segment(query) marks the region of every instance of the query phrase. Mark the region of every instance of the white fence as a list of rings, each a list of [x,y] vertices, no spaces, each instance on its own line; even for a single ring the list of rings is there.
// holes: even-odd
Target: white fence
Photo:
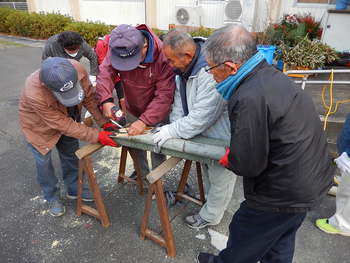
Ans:
[[[25,11],[29,10],[28,9],[27,2],[0,2],[0,8],[2,7],[6,7],[15,9]]]

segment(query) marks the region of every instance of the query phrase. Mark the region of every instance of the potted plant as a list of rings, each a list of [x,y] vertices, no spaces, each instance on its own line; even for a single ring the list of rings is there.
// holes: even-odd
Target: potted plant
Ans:
[[[281,21],[277,24],[273,24],[270,29],[271,33],[272,42],[275,44],[279,44],[280,41],[282,41],[287,45],[292,47],[296,45],[300,40],[306,36],[311,40],[316,39],[320,39],[322,33],[322,29],[320,26],[320,22],[315,20],[310,14],[304,15],[298,15],[292,14],[294,15],[284,15]]]
[[[291,15],[284,15],[282,19],[279,23],[270,25],[270,34],[271,40],[273,44],[277,45],[277,52],[276,50],[277,58],[282,56],[279,47],[281,43],[289,47],[295,47],[300,40],[307,36],[311,40],[316,39],[320,39],[322,33],[322,29],[320,26],[320,22],[315,20],[310,14],[300,15],[293,14]],[[277,62],[277,66],[281,71],[283,68],[283,62],[280,58]]]
[[[279,46],[281,52],[280,55],[284,63],[284,71],[291,69],[299,69],[303,70],[312,69],[322,68],[326,64],[328,64],[337,59],[337,55],[336,51],[327,45],[322,43],[319,39],[310,40],[307,35],[293,47],[291,47],[282,41]]]

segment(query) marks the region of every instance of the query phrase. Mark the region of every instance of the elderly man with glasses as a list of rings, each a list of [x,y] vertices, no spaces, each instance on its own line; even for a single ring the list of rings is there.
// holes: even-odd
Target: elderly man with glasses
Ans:
[[[215,80],[218,82],[216,89],[228,103],[228,111],[231,127],[231,140],[230,147],[219,163],[243,178],[245,200],[233,216],[230,226],[227,247],[216,256],[206,253],[200,253],[197,261],[201,263],[251,263],[260,261],[262,263],[291,263],[293,259],[296,233],[309,210],[320,203],[321,198],[325,196],[332,183],[333,169],[327,147],[327,142],[317,113],[309,95],[297,86],[286,76],[267,63],[262,54],[256,52],[256,44],[251,34],[241,26],[231,25],[215,31],[207,40],[205,46],[205,56]]]
[[[160,127],[159,132],[154,135],[154,141],[160,148],[165,141],[171,138],[181,138],[188,139],[200,134],[208,137],[226,140],[228,146],[230,138],[229,122],[226,103],[215,88],[215,82],[211,74],[208,73],[207,64],[204,57],[203,52],[204,39],[198,38],[193,39],[189,34],[175,31],[171,31],[165,38],[163,42],[163,49],[165,55],[177,74],[176,79],[176,88],[173,106],[170,115],[170,124]],[[206,194],[206,202],[201,209],[199,213],[187,216],[185,219],[186,224],[193,229],[199,229],[211,225],[219,224],[230,201],[234,187],[236,178],[235,174],[228,170],[218,164],[202,164]]]

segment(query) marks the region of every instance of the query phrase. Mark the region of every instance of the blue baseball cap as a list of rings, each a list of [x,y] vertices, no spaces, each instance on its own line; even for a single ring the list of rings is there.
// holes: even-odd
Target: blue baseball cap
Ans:
[[[78,75],[77,71],[69,60],[59,57],[49,57],[42,62],[40,71],[39,76],[40,80],[52,91],[54,95],[60,103],[67,107],[74,106],[80,104],[83,100],[85,95],[83,90],[78,79]]]
[[[110,37],[109,44],[111,52],[111,61],[112,67],[118,70],[123,71],[127,71],[135,69],[139,65],[141,61],[142,51],[144,43],[144,38],[142,32],[138,30],[134,27],[126,24],[122,24],[112,30]]]

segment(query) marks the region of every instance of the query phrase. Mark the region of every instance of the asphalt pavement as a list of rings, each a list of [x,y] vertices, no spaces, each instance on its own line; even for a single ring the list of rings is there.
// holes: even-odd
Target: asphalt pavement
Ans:
[[[94,168],[104,199],[111,223],[110,228],[103,228],[97,220],[87,215],[79,217],[75,214],[75,201],[63,199],[67,207],[67,214],[55,219],[48,214],[47,205],[43,199],[35,177],[34,161],[19,128],[18,117],[18,106],[21,89],[27,76],[39,68],[43,42],[29,41],[14,38],[8,39],[0,36],[0,78],[1,82],[0,111],[0,172],[2,181],[0,187],[0,262],[30,262],[34,263],[45,262],[121,262],[125,263],[146,262],[162,263],[169,262],[190,263],[195,262],[195,256],[200,251],[219,252],[212,244],[210,235],[207,229],[197,231],[191,230],[182,222],[185,216],[199,210],[198,206],[184,202],[170,209],[170,213],[177,251],[176,259],[167,257],[164,249],[149,240],[142,241],[139,236],[141,219],[143,213],[145,197],[138,194],[137,188],[133,185],[116,183],[119,154],[119,149],[104,147],[102,151],[94,155]],[[325,234],[313,226],[316,219],[330,216],[335,210],[335,198],[327,196],[320,207],[309,213],[297,235],[294,262],[305,263],[343,263],[350,262],[350,238]],[[228,235],[228,224],[243,198],[241,181],[239,178],[232,200],[221,224],[210,229]],[[175,190],[181,168],[179,166],[166,177],[165,186],[167,190]],[[320,101],[320,87],[315,87],[308,89],[319,111],[323,111]],[[155,202],[150,223],[155,232],[160,230]],[[329,139],[333,142],[342,122],[334,125],[330,123]],[[54,152],[54,165],[59,178],[61,173],[57,154]],[[193,193],[196,189],[194,171],[191,171],[190,182]],[[346,97],[350,94],[345,87],[341,87],[338,97]],[[345,107],[337,115],[341,120],[350,109]],[[18,46],[3,42],[3,40],[19,42]],[[132,166],[129,160],[126,173],[131,173]],[[62,186],[62,197],[65,191]]]

